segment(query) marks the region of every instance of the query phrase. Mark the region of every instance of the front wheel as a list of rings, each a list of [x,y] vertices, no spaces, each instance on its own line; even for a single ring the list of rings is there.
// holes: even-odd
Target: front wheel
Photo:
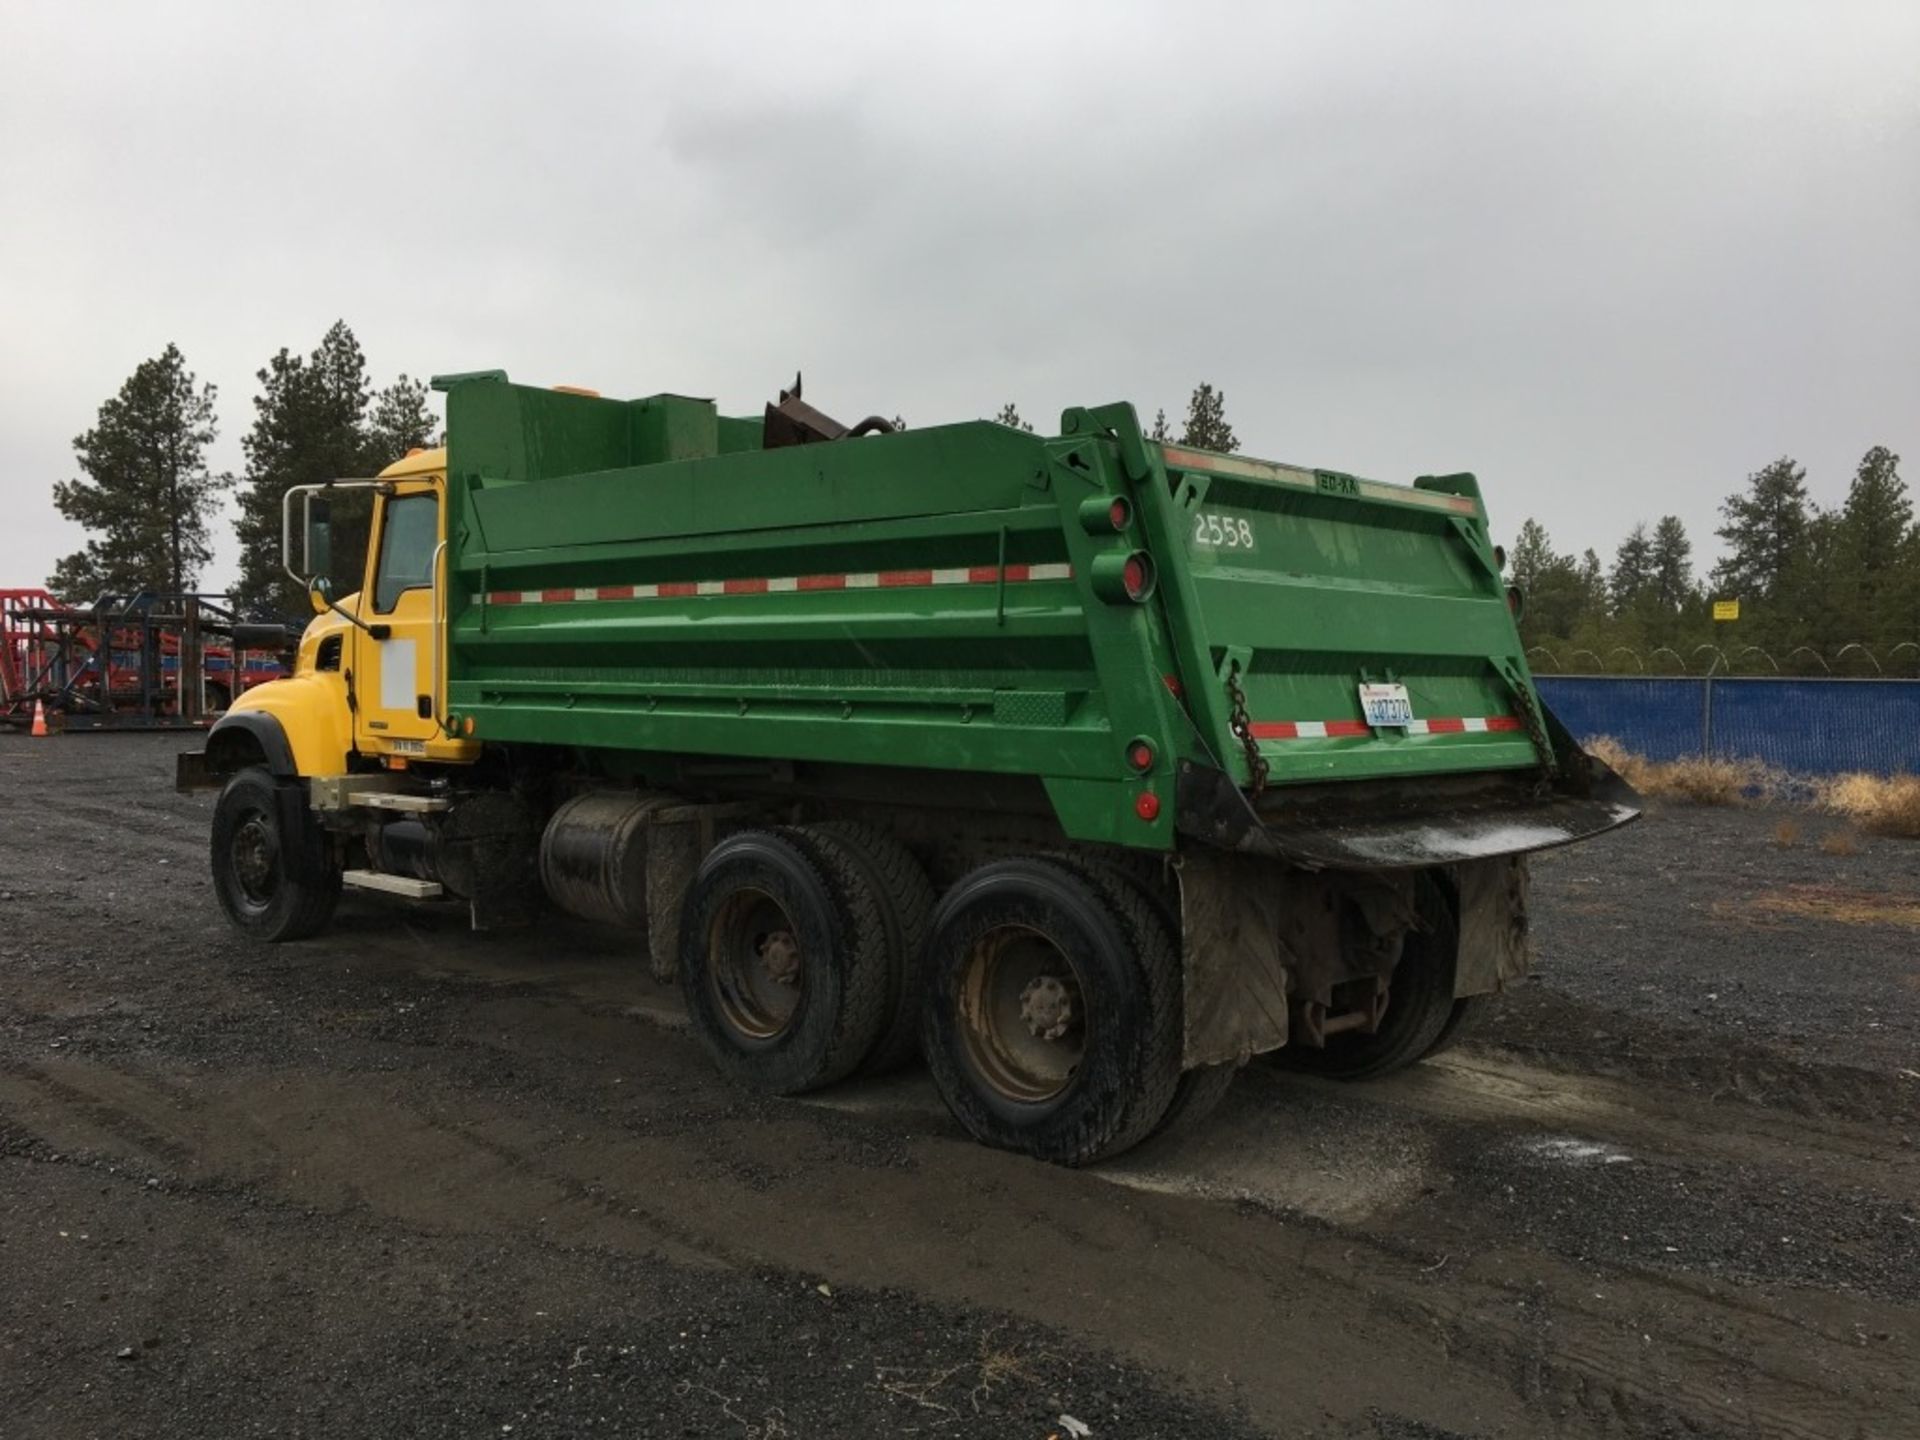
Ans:
[[[214,812],[211,843],[211,869],[216,896],[234,926],[251,936],[269,943],[304,938],[325,928],[340,895],[341,877],[322,832],[302,805],[284,804],[282,784],[262,767],[250,767],[235,774],[222,790]]]

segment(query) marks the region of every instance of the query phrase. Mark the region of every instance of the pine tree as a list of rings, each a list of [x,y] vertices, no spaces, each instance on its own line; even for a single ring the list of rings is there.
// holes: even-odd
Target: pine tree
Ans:
[[[1840,514],[1838,536],[1843,564],[1862,575],[1875,575],[1895,568],[1913,521],[1913,508],[1898,470],[1899,456],[1880,446],[1874,446],[1862,457]]]
[[[82,550],[61,560],[47,584],[65,600],[89,600],[104,592],[191,591],[210,554],[206,525],[217,495],[230,479],[208,473],[204,454],[216,437],[215,386],[197,382],[176,345],[169,344],[159,356],[140,363],[115,396],[101,405],[94,427],[74,440],[75,456],[86,478],[56,482],[53,501],[62,514],[99,533]]]
[[[1582,599],[1581,608],[1583,619],[1598,620],[1605,616],[1609,597],[1607,583],[1599,556],[1592,547],[1583,552],[1578,571]]]
[[[1536,586],[1541,575],[1555,559],[1549,536],[1542,525],[1536,519],[1528,518],[1522,524],[1508,558],[1507,570],[1508,578],[1524,592],[1531,593]]]
[[[374,395],[365,424],[365,458],[362,468],[370,475],[417,449],[438,444],[437,425],[429,405],[430,387],[403,374],[394,383]]]
[[[1852,638],[1883,648],[1902,640],[1920,638],[1910,632],[1913,618],[1905,603],[1908,586],[1903,564],[1912,554],[1913,506],[1898,471],[1899,456],[1877,445],[1862,457],[1835,526],[1836,582]]]
[[[1650,546],[1651,594],[1662,611],[1678,614],[1696,595],[1691,562],[1691,544],[1678,517],[1669,515],[1661,518],[1655,529]]]
[[[1192,393],[1180,445],[1219,453],[1230,453],[1239,449],[1239,441],[1224,415],[1224,391],[1217,391],[1210,383],[1202,382]]]
[[[1892,651],[1907,641],[1920,642],[1920,527],[1915,527],[1907,536],[1884,600],[1881,638],[1884,650],[1883,658],[1893,660]],[[1920,676],[1920,648],[1901,651],[1897,663],[1900,674]],[[1889,663],[1888,673],[1896,673],[1896,664]]]
[[[1029,433],[1034,433],[1034,426],[1023,419],[1012,401],[1004,405],[993,418],[997,423]]]
[[[1616,614],[1626,612],[1649,587],[1653,580],[1652,545],[1644,522],[1637,522],[1617,549],[1608,585],[1612,607]]]
[[[1725,523],[1715,533],[1728,545],[1728,552],[1713,572],[1713,587],[1723,596],[1756,602],[1772,599],[1797,554],[1804,548],[1813,511],[1805,485],[1805,470],[1784,456],[1750,475],[1748,493],[1729,496],[1720,507]]]
[[[283,348],[258,375],[263,391],[255,398],[256,419],[243,444],[248,460],[237,530],[241,543],[241,578],[235,589],[236,602],[248,613],[298,614],[305,610],[304,598],[282,568],[282,497],[289,486],[332,479],[369,477],[415,449],[438,443],[428,386],[405,375],[377,393],[372,392],[359,342],[344,322],[335,322],[312,354],[298,357]],[[332,497],[332,582],[337,594],[356,590],[363,574],[372,503],[365,491],[346,491]]]
[[[1764,608],[1757,614],[1750,634],[1755,642],[1785,659],[1785,654],[1801,644],[1828,651],[1854,637],[1833,638],[1846,629],[1838,549],[1838,513],[1815,511],[1809,515],[1805,531],[1796,550],[1788,559]],[[1744,605],[1742,625],[1748,620]]]
[[[1170,443],[1173,439],[1173,434],[1164,408],[1158,408],[1154,421],[1146,436],[1150,440],[1161,443]]]
[[[1557,555],[1542,524],[1529,518],[1522,526],[1509,557],[1508,575],[1525,597],[1520,626],[1523,641],[1529,645],[1568,638],[1586,615],[1586,595],[1579,566],[1570,556]]]

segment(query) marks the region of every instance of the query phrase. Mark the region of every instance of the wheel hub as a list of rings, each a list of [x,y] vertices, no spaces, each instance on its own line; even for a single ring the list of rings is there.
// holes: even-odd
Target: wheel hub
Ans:
[[[1049,1102],[1072,1084],[1087,1049],[1088,1010],[1072,960],[1055,942],[1039,932],[1016,923],[992,931],[976,944],[961,974],[960,1017],[969,1058],[984,1082],[1006,1099],[1024,1103]]]
[[[709,937],[709,986],[723,1023],[749,1043],[769,1041],[785,1031],[799,1012],[807,989],[807,959],[794,920],[771,894],[752,888],[743,888],[733,894],[715,914]]]
[[[801,970],[801,951],[791,931],[780,930],[771,932],[761,937],[756,949],[769,977],[777,984],[788,987],[796,986],[799,982]]]
[[[271,898],[278,849],[274,833],[264,818],[256,815],[241,825],[234,834],[231,853],[234,874],[247,898],[256,903],[264,903]]]
[[[1029,1034],[1038,1039],[1049,1041],[1059,1040],[1066,1034],[1073,1020],[1072,996],[1066,985],[1055,975],[1041,975],[1030,980],[1023,989],[1020,1002],[1021,1018]]]

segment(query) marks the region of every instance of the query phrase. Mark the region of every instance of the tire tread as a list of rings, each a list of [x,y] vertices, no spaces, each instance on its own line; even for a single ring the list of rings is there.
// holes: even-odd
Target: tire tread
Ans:
[[[855,821],[827,821],[807,827],[814,834],[832,838],[864,865],[883,909],[888,935],[888,999],[879,1037],[857,1068],[861,1074],[880,1075],[901,1068],[919,1056],[921,1015],[926,993],[925,949],[936,897],[924,867],[899,839],[877,825]]]

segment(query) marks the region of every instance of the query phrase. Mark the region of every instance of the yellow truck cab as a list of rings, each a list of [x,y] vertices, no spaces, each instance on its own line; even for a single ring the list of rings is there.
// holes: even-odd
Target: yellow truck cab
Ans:
[[[270,761],[279,743],[286,746],[291,774],[310,780],[344,776],[368,763],[403,770],[411,759],[461,764],[478,758],[479,744],[450,734],[445,724],[445,684],[438,627],[444,619],[445,449],[418,449],[383,470],[369,485],[376,497],[363,586],[354,594],[323,604],[301,639],[292,676],[253,689],[238,698],[209,749],[217,771],[235,768],[215,745],[233,748],[252,738]]]

